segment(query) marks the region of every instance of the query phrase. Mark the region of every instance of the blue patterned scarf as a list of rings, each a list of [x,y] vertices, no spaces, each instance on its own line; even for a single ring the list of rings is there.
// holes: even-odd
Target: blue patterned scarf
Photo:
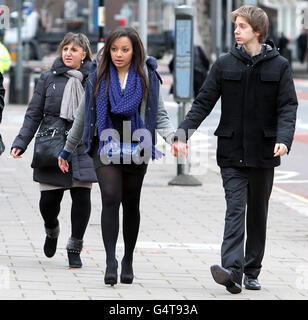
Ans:
[[[107,95],[105,95],[106,87],[106,76],[101,81],[98,93],[96,99],[96,107],[98,131],[99,137],[101,137],[101,133],[106,129],[113,129],[112,121],[109,113],[108,106],[110,103],[112,113],[125,116],[131,124],[131,129],[133,134],[138,129],[144,129],[146,128],[139,114],[138,110],[143,98],[143,92],[140,77],[134,70],[134,62],[132,61],[129,69],[124,95],[121,88],[117,70],[111,61],[109,67],[110,80]],[[157,150],[151,142],[152,152],[152,159],[157,159],[165,155],[158,150]],[[108,143],[108,141],[101,141],[100,139],[98,154],[100,155],[104,143]]]

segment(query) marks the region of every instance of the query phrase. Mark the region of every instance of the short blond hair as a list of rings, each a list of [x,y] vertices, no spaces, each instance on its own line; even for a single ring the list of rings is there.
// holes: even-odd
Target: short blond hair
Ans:
[[[234,24],[238,16],[239,17],[244,17],[251,26],[254,32],[259,32],[260,34],[258,39],[259,43],[264,43],[268,35],[269,21],[268,17],[265,11],[262,9],[258,7],[250,5],[244,5],[239,8],[231,13],[231,17]]]

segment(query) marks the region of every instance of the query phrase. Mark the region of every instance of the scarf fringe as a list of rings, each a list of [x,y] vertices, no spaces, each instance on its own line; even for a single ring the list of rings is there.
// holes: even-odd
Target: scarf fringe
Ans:
[[[153,145],[152,146],[152,160],[157,160],[163,157],[164,155],[165,157],[165,154],[159,150]]]

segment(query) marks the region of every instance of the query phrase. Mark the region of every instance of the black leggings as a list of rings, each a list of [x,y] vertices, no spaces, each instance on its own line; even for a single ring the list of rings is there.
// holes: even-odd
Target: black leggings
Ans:
[[[144,174],[139,174],[126,172],[123,170],[121,165],[110,165],[97,168],[96,173],[101,191],[103,208],[101,218],[101,223],[103,240],[106,252],[106,259],[107,263],[114,263],[115,259],[116,244],[119,231],[119,209],[121,202],[123,209],[123,235],[125,248],[124,259],[131,260],[133,259],[133,253],[138,236],[140,220],[140,213],[139,209],[141,190],[144,177]]]
[[[91,207],[91,201],[90,197],[91,189],[87,188],[77,187],[72,189],[71,187],[70,192],[72,200],[71,213],[71,237],[77,239],[82,240],[90,217]],[[39,204],[41,214],[44,220],[45,226],[47,228],[54,229],[59,223],[57,218],[60,211],[60,204],[62,200],[64,192],[64,189],[57,189],[55,190],[41,191],[41,196]]]

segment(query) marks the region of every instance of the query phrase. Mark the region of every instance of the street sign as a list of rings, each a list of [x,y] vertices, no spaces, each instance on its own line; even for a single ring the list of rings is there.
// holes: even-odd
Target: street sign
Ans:
[[[97,18],[98,16],[98,22],[99,36],[99,40],[97,44],[97,52],[99,52],[104,46],[105,41],[104,36],[105,18],[105,1],[103,0],[99,0],[98,13]]]
[[[98,26],[100,27],[104,27],[105,25],[105,7],[101,6],[99,7],[98,8]]]
[[[174,70],[174,97],[177,102],[187,102],[192,100],[193,94],[193,8],[185,6],[181,6],[176,8],[175,9],[175,47]]]
[[[179,103],[178,114],[179,124],[184,119],[189,104],[193,97],[193,39],[193,8],[188,6],[183,5],[175,8],[175,40],[174,71],[174,100]],[[170,185],[187,186],[200,186],[202,183],[193,176],[189,174],[189,163],[183,163],[184,158],[180,160],[178,157],[177,164],[177,176],[167,183]]]
[[[3,29],[9,29],[10,27],[10,11],[8,7],[4,5],[0,5],[0,30]]]

